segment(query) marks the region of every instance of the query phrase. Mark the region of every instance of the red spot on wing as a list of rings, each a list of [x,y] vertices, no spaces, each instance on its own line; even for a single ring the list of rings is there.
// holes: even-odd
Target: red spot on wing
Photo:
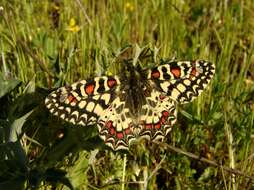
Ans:
[[[115,79],[111,78],[113,79],[108,79],[107,84],[109,88],[113,88],[117,83]]]
[[[170,71],[173,75],[175,78],[180,78],[181,74],[181,70],[180,67],[172,67],[170,70]]]
[[[152,70],[151,77],[154,79],[156,79],[160,77],[160,72],[158,70],[154,70],[153,72]]]
[[[107,128],[111,128],[113,126],[113,122],[109,120],[109,121],[106,122],[105,125]]]
[[[127,135],[131,133],[131,131],[128,127],[126,130],[125,128],[125,132],[124,130],[125,134],[127,134]]]
[[[124,136],[122,132],[118,132],[116,136],[117,136],[118,139],[122,139]]]
[[[94,91],[95,85],[93,84],[88,84],[85,86],[85,90],[86,94],[91,95],[95,92]]]
[[[112,135],[116,134],[115,133],[115,129],[113,127],[109,129],[109,133]]]
[[[161,94],[161,95],[158,97],[162,100],[166,98],[166,96]]]
[[[198,73],[195,67],[193,67],[191,71],[191,73],[190,78],[191,78],[197,75]]]
[[[147,129],[152,129],[152,124],[146,124],[145,127]]]
[[[169,116],[169,112],[167,111],[163,111],[162,114],[162,116],[160,120],[161,124],[165,124],[165,123],[167,120]]]
[[[72,95],[70,95],[66,98],[68,98],[70,104],[72,102],[77,103],[77,99]]]
[[[154,128],[156,129],[160,129],[161,128],[161,124],[160,123],[156,123],[155,125],[154,123]]]
[[[114,127],[113,126],[113,121],[109,120],[110,121],[105,122],[105,127],[107,128],[110,135],[114,135],[116,132]]]
[[[168,117],[169,116],[169,112],[167,111],[163,111],[163,113],[162,113],[164,117]]]
[[[160,124],[165,124],[166,120],[166,119],[167,118],[162,116],[160,122],[162,123]]]

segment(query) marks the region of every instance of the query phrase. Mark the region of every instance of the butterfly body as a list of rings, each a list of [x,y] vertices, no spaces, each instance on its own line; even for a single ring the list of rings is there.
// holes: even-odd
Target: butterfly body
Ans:
[[[204,89],[212,78],[215,72],[215,68],[213,64],[209,62],[201,60],[195,61],[170,61],[164,62],[159,66],[149,69],[142,69],[140,65],[134,66],[131,61],[125,64],[120,74],[116,76],[107,76],[97,77],[87,80],[82,80],[70,86],[60,88],[49,95],[44,102],[51,113],[71,123],[85,126],[92,125],[97,125],[100,137],[104,140],[104,142],[114,150],[128,149],[131,143],[138,138],[143,137],[149,140],[155,140],[162,139],[169,133],[176,122],[177,117],[176,104],[189,102],[196,98]]]
[[[142,106],[146,103],[146,96],[149,96],[151,92],[151,88],[150,84],[146,79],[147,72],[146,71],[141,69],[140,64],[136,67],[133,66],[132,63],[126,63],[126,66],[122,69],[122,73],[120,79],[121,87],[119,93],[118,91],[118,95],[122,101],[125,101],[125,107],[127,107],[133,119],[135,120],[140,114]]]

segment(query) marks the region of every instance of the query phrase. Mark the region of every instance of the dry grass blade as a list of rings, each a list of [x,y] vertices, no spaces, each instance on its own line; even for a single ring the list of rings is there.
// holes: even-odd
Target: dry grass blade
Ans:
[[[181,149],[165,143],[159,142],[154,142],[154,143],[167,148],[168,149],[172,150],[178,153],[182,154],[186,156],[202,162],[206,163],[215,167],[221,168],[223,170],[229,172],[233,174],[239,175],[252,180],[253,185],[254,183],[254,176],[252,176],[248,175],[241,171],[236,169],[233,169],[229,167],[221,165],[216,162],[203,157],[201,157],[195,154],[185,151]]]

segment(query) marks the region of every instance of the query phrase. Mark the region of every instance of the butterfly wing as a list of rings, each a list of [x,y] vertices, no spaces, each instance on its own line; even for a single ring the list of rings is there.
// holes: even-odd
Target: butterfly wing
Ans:
[[[171,130],[176,121],[177,117],[177,114],[175,102],[171,99],[160,92],[155,90],[153,90],[150,96],[146,98],[146,104],[142,106],[142,114],[140,117],[140,127],[141,129],[139,135],[140,137],[144,137],[149,140],[154,140],[163,139]]]
[[[98,121],[98,128],[100,137],[104,140],[105,144],[109,146],[114,150],[116,151],[117,150],[124,149],[128,150],[129,146],[132,141],[136,139],[135,129],[133,121],[133,119],[130,114],[128,108],[124,105],[126,104],[125,100],[121,100],[120,97],[116,97],[112,103],[101,115]]]
[[[154,68],[148,72],[148,79],[152,81],[153,85],[160,91],[164,92],[172,99],[179,103],[185,103],[190,102],[196,98],[204,89],[208,84],[212,78],[215,72],[215,67],[212,63],[202,60],[198,60],[194,61],[172,61]]]
[[[140,114],[138,118],[133,117],[126,105],[126,101],[119,98],[121,97],[117,97],[108,108],[104,112],[99,119],[98,123],[98,127],[100,136],[108,146],[110,146],[113,150],[128,149],[131,143],[141,136],[149,140],[154,140],[163,139],[171,130],[176,121],[177,116],[175,102],[171,99],[160,92],[153,90],[150,96],[146,98],[146,103],[142,106]]]
[[[90,80],[82,80],[73,84],[69,86],[62,87],[55,91],[50,94],[45,100],[45,104],[51,113],[73,124],[85,125],[91,125],[96,123],[101,113],[106,109],[107,109],[115,97],[115,93],[118,89],[120,83],[118,77],[108,77],[104,76],[102,77],[96,77]]]

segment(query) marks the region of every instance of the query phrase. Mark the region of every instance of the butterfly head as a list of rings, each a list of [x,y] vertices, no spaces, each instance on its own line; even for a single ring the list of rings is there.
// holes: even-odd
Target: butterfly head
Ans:
[[[146,73],[142,68],[140,64],[136,64],[135,67],[131,61],[126,61],[123,65],[121,72],[121,76],[122,81],[126,81],[126,85],[129,86],[134,89],[140,89],[143,85],[144,81],[146,78]]]

